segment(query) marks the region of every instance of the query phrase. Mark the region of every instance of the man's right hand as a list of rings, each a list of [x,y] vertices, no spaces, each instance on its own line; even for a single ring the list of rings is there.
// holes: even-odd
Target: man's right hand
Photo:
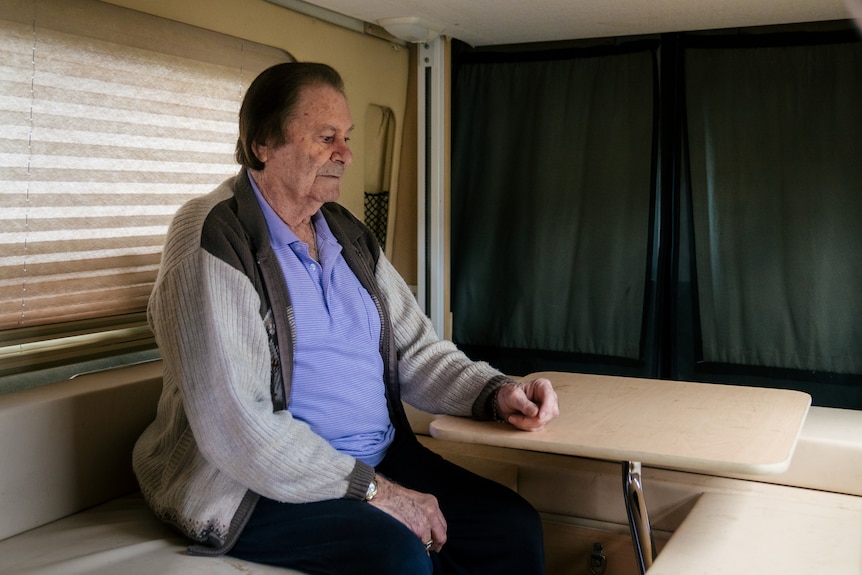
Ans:
[[[432,495],[411,490],[390,481],[383,476],[377,475],[378,489],[377,493],[369,503],[397,519],[411,530],[420,540],[424,544],[431,542],[430,551],[440,552],[447,539],[447,525],[436,498]]]

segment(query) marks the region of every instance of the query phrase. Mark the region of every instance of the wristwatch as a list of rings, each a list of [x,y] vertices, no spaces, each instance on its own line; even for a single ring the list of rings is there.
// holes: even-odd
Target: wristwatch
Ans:
[[[365,497],[365,501],[370,501],[377,495],[378,489],[378,484],[375,476],[371,481],[366,492]]]

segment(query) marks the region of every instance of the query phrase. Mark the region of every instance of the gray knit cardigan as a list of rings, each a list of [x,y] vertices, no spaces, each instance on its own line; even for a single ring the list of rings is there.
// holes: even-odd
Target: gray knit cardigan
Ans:
[[[164,360],[163,388],[155,420],[136,441],[132,462],[143,496],[159,518],[172,524],[194,541],[193,552],[217,555],[229,551],[249,517],[259,496],[295,503],[341,498],[362,499],[375,470],[367,465],[336,450],[288,412],[295,336],[292,306],[282,272],[270,245],[266,223],[244,170],[207,195],[189,201],[177,213],[169,230],[158,277],[148,305],[148,318]],[[401,400],[425,411],[489,419],[490,397],[508,379],[485,363],[471,361],[450,342],[438,339],[406,284],[381,252],[372,233],[341,206],[327,203],[321,210],[343,249],[343,256],[377,305],[382,321],[380,351],[384,364],[384,380],[391,419],[398,433],[411,433]]]

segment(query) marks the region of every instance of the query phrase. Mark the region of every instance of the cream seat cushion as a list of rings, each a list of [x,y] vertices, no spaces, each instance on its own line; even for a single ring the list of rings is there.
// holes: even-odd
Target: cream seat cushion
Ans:
[[[298,571],[265,566],[229,557],[205,557],[189,555],[186,550],[187,544],[185,539],[154,517],[139,493],[119,498],[93,508],[53,522],[0,542],[0,573],[39,575],[153,575],[235,575],[302,574]]]

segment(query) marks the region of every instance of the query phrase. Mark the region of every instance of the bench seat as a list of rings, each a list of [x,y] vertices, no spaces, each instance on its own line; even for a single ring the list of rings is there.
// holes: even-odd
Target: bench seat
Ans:
[[[80,377],[68,382],[0,396],[0,568],[0,573],[59,575],[81,573],[134,575],[156,573],[168,575],[299,573],[223,557],[215,558],[188,556],[184,539],[154,517],[140,496],[131,468],[131,450],[137,437],[153,417],[161,386],[161,365],[157,362]],[[862,574],[862,412],[813,407],[810,412],[788,472],[768,478],[723,477],[644,467],[644,488],[659,553],[650,575],[777,573],[788,575]],[[589,572],[588,561],[594,543],[601,543],[607,556],[607,575],[636,575],[636,569],[621,490],[620,463],[442,441],[427,436],[427,423],[434,417],[408,409],[408,415],[423,444],[453,461],[518,491],[540,511],[544,522],[548,574]]]
[[[255,564],[230,557],[197,557],[186,554],[187,541],[154,517],[139,493],[117,498],[98,506],[66,517],[0,542],[0,572],[13,574],[52,575],[132,575],[136,574],[231,575],[302,574],[297,571],[282,569]]]
[[[826,494],[815,502],[757,494],[706,493],[699,498],[695,506],[669,540],[648,571],[649,575],[686,575],[793,574],[820,573],[834,575],[853,575],[862,573],[862,503],[858,497]]]

